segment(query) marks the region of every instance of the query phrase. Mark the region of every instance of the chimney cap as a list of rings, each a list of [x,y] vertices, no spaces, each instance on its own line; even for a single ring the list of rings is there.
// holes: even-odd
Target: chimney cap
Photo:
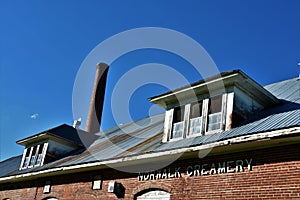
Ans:
[[[96,68],[107,68],[108,66],[109,65],[103,62],[101,62],[96,64]]]

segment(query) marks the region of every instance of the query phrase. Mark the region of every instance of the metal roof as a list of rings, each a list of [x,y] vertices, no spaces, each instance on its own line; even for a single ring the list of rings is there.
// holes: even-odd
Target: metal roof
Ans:
[[[20,156],[16,156],[8,159],[4,161],[0,162],[0,177],[5,176],[6,176],[12,173],[18,169],[20,165],[22,157],[22,155],[18,155]]]
[[[45,166],[18,171],[19,164],[16,164],[14,171],[12,171],[13,163],[21,162],[19,157],[0,162],[1,172],[0,177],[48,169],[65,166],[69,166],[106,160],[134,155],[137,155],[163,151],[180,148],[203,145],[241,136],[281,129],[292,127],[299,127],[300,123],[300,80],[296,78],[264,86],[268,91],[278,98],[282,100],[282,104],[276,106],[259,112],[242,125],[228,131],[185,139],[172,142],[162,143],[162,136],[164,120],[164,114],[157,115],[134,122],[120,126],[101,132],[96,135],[98,138],[85,150],[81,150],[65,158],[43,165]],[[10,171],[5,169],[10,167]]]
[[[53,137],[64,140],[64,141],[73,143],[79,145],[83,146],[89,144],[97,139],[97,138],[98,137],[93,134],[89,134],[86,131],[73,128],[73,127],[66,124],[62,124],[62,125],[56,127],[28,137],[24,139],[18,140],[16,143],[26,146],[26,145],[38,140],[43,137]]]

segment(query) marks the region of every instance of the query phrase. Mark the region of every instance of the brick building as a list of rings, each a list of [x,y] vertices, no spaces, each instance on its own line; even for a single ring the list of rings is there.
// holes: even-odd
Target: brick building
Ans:
[[[225,72],[182,88],[153,97],[148,100],[166,109],[165,113],[99,132],[97,121],[101,121],[102,104],[97,102],[102,101],[108,67],[98,67],[86,131],[65,124],[42,132],[16,142],[25,147],[23,154],[0,162],[0,199],[60,199],[135,199],[142,200],[157,199],[161,200],[176,199],[300,199],[300,82],[298,78],[286,80],[263,87],[239,70]]]

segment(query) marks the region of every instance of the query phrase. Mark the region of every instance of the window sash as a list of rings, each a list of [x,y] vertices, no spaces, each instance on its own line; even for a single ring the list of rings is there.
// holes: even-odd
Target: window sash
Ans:
[[[221,95],[217,95],[219,96],[212,97],[209,99],[208,112],[209,116],[211,114],[222,112],[222,108],[223,96]]]
[[[227,105],[227,93],[220,95],[205,99],[178,107],[172,109],[169,117],[165,119],[165,124],[169,124],[165,128],[167,133],[167,137],[165,141],[169,140],[170,141],[176,140],[188,137],[198,136],[204,134],[209,134],[224,130],[225,126],[226,118],[225,120]]]
[[[202,117],[198,117],[196,118],[190,119],[190,123],[189,134],[190,136],[197,135],[201,134],[202,130]]]
[[[207,130],[207,131],[211,131],[218,130],[222,129],[222,112],[217,112],[219,113],[215,113],[208,115]]]
[[[33,155],[32,155],[30,159],[30,161],[28,167],[33,167],[35,162],[35,157],[37,156]]]
[[[31,154],[29,162],[28,168],[32,168],[34,166],[36,158],[37,150],[39,146],[38,144],[37,146],[35,146],[31,147]]]
[[[29,157],[25,157],[23,163],[22,168],[27,168],[27,167],[29,163]]]
[[[42,159],[42,154],[38,154],[36,159],[35,166],[40,166]]]
[[[43,165],[43,159],[45,156],[48,144],[46,143],[38,145],[35,146],[29,147],[24,151],[24,158],[22,161],[21,165],[20,170],[23,169],[30,168]]]
[[[183,122],[178,122],[173,124],[172,132],[170,140],[171,139],[181,138],[183,137],[184,127],[184,122],[182,121]]]

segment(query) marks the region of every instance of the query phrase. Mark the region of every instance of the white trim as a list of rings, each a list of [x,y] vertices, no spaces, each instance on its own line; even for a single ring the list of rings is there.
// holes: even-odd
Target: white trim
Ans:
[[[226,77],[221,77],[220,75],[220,77],[213,80],[211,80],[207,82],[201,83],[201,84],[190,87],[188,87],[179,91],[175,91],[175,92],[158,97],[151,99],[151,102],[154,102],[170,96],[173,96],[180,93],[184,93],[185,91],[194,90],[197,88],[199,88],[209,84],[212,84],[216,82],[220,82],[233,77],[238,76],[238,73],[234,73],[234,74],[229,75]],[[216,85],[218,85],[217,83]]]
[[[25,148],[23,152],[23,155],[19,169],[19,170],[23,170],[29,168],[33,168],[38,166],[42,166],[44,162],[45,156],[47,151],[48,143],[46,142],[47,143],[42,143]],[[36,165],[36,161],[38,156],[39,149],[42,147],[43,148],[42,152],[42,156],[40,164]],[[26,158],[27,151],[30,151],[29,156],[28,155],[29,160],[25,167],[24,165],[23,167],[25,161],[27,157]],[[32,157],[34,158],[34,160],[33,165],[30,165]],[[36,148],[35,155],[32,155],[33,149]]]
[[[22,160],[21,161],[19,169],[20,171],[23,167],[23,165],[26,157],[27,149],[26,147],[23,152]]]
[[[227,107],[227,93],[221,93],[223,94],[216,95],[212,97],[203,99],[201,100],[184,105],[184,118],[182,122],[183,122],[183,133],[182,137],[180,137],[172,138],[172,134],[173,128],[176,123],[182,123],[180,122],[173,123],[173,114],[171,119],[170,117],[170,112],[169,114],[167,110],[166,113],[165,121],[164,125],[168,127],[164,127],[164,129],[169,129],[169,126],[172,128],[168,131],[168,137],[167,137],[169,142],[176,141],[186,138],[190,138],[207,134],[212,134],[220,132],[225,130],[226,119]],[[202,108],[201,113],[202,113],[201,117],[202,117],[201,127],[201,131],[200,133],[192,134],[190,132],[190,120],[194,118],[190,118],[191,106],[191,104],[202,101]],[[208,114],[208,110],[209,102],[213,97],[218,97],[216,96],[220,96],[221,100],[221,111],[218,113]],[[210,115],[214,115],[222,113],[221,114],[220,128],[218,129],[208,131],[208,119]],[[164,136],[162,141],[163,143],[167,142]],[[169,111],[174,112],[174,108]]]
[[[30,162],[32,154],[33,148],[33,146],[30,147],[26,149],[28,150],[29,148],[30,150],[30,152],[28,158],[29,156],[29,160],[26,166],[22,167],[22,169],[31,168],[33,167],[31,165],[30,167]],[[25,154],[25,158],[26,160],[26,156]]]
[[[180,106],[172,109],[173,111],[171,127],[169,138],[169,141],[175,141],[180,140],[184,138],[185,138],[186,130],[186,121],[189,116],[188,117],[189,111],[189,105],[183,105],[185,106]],[[182,123],[182,135],[183,136],[174,138],[172,137],[173,135],[173,129],[175,124],[179,124]],[[182,115],[183,114],[183,121],[178,122],[174,123],[173,124],[174,116],[175,109],[179,109],[178,108],[181,110],[180,114]],[[182,114],[182,107],[183,109],[184,107],[184,111]]]
[[[34,172],[16,175],[5,177],[0,178],[0,183],[6,181],[11,181],[15,179],[24,178],[32,176],[36,176],[46,174],[48,175],[52,173],[63,173],[68,171],[94,167],[113,164],[116,164],[124,162],[153,158],[175,154],[180,154],[186,152],[190,152],[208,149],[216,147],[226,146],[230,144],[235,144],[254,141],[265,139],[270,139],[274,137],[291,135],[295,134],[300,133],[300,125],[299,127],[295,127],[277,130],[267,132],[263,132],[250,135],[246,135],[217,142],[212,143],[198,146],[182,148],[160,152],[147,153],[134,156],[129,156],[121,158],[117,158],[104,161],[92,162],[94,163],[79,164],[70,166],[60,167]]]
[[[168,142],[172,127],[172,125],[173,113],[174,109],[170,109],[172,110],[167,110],[165,114],[164,129],[162,140],[162,143]]]
[[[232,129],[233,125],[232,127],[233,120],[232,122],[233,113],[234,101],[234,96],[235,96],[234,92],[229,92],[231,93],[227,93],[227,103],[225,115],[226,115],[225,122],[225,130],[229,130]]]
[[[209,98],[207,98],[203,100],[203,109],[202,113],[203,111],[202,117],[203,115],[203,121],[202,119],[203,123],[202,121],[203,126],[202,133],[203,135],[206,134],[207,130],[206,132],[207,128],[208,120],[208,112]]]
[[[206,125],[206,127],[204,131],[205,134],[211,134],[216,133],[222,131],[224,131],[224,125],[223,127],[224,119],[224,113],[226,110],[226,103],[227,101],[225,100],[226,96],[226,93],[218,95],[208,98],[208,105],[206,106],[209,106],[209,104],[211,100],[211,98],[218,97],[220,96],[221,100],[221,110],[220,112],[208,114],[208,107],[207,108]],[[221,120],[219,124],[220,124],[220,128],[218,129],[208,130],[209,122],[209,117],[212,116],[216,115],[220,115],[221,113]]]
[[[47,142],[43,144],[42,158],[41,162],[39,166],[43,166],[46,154],[48,146],[48,142]]]

